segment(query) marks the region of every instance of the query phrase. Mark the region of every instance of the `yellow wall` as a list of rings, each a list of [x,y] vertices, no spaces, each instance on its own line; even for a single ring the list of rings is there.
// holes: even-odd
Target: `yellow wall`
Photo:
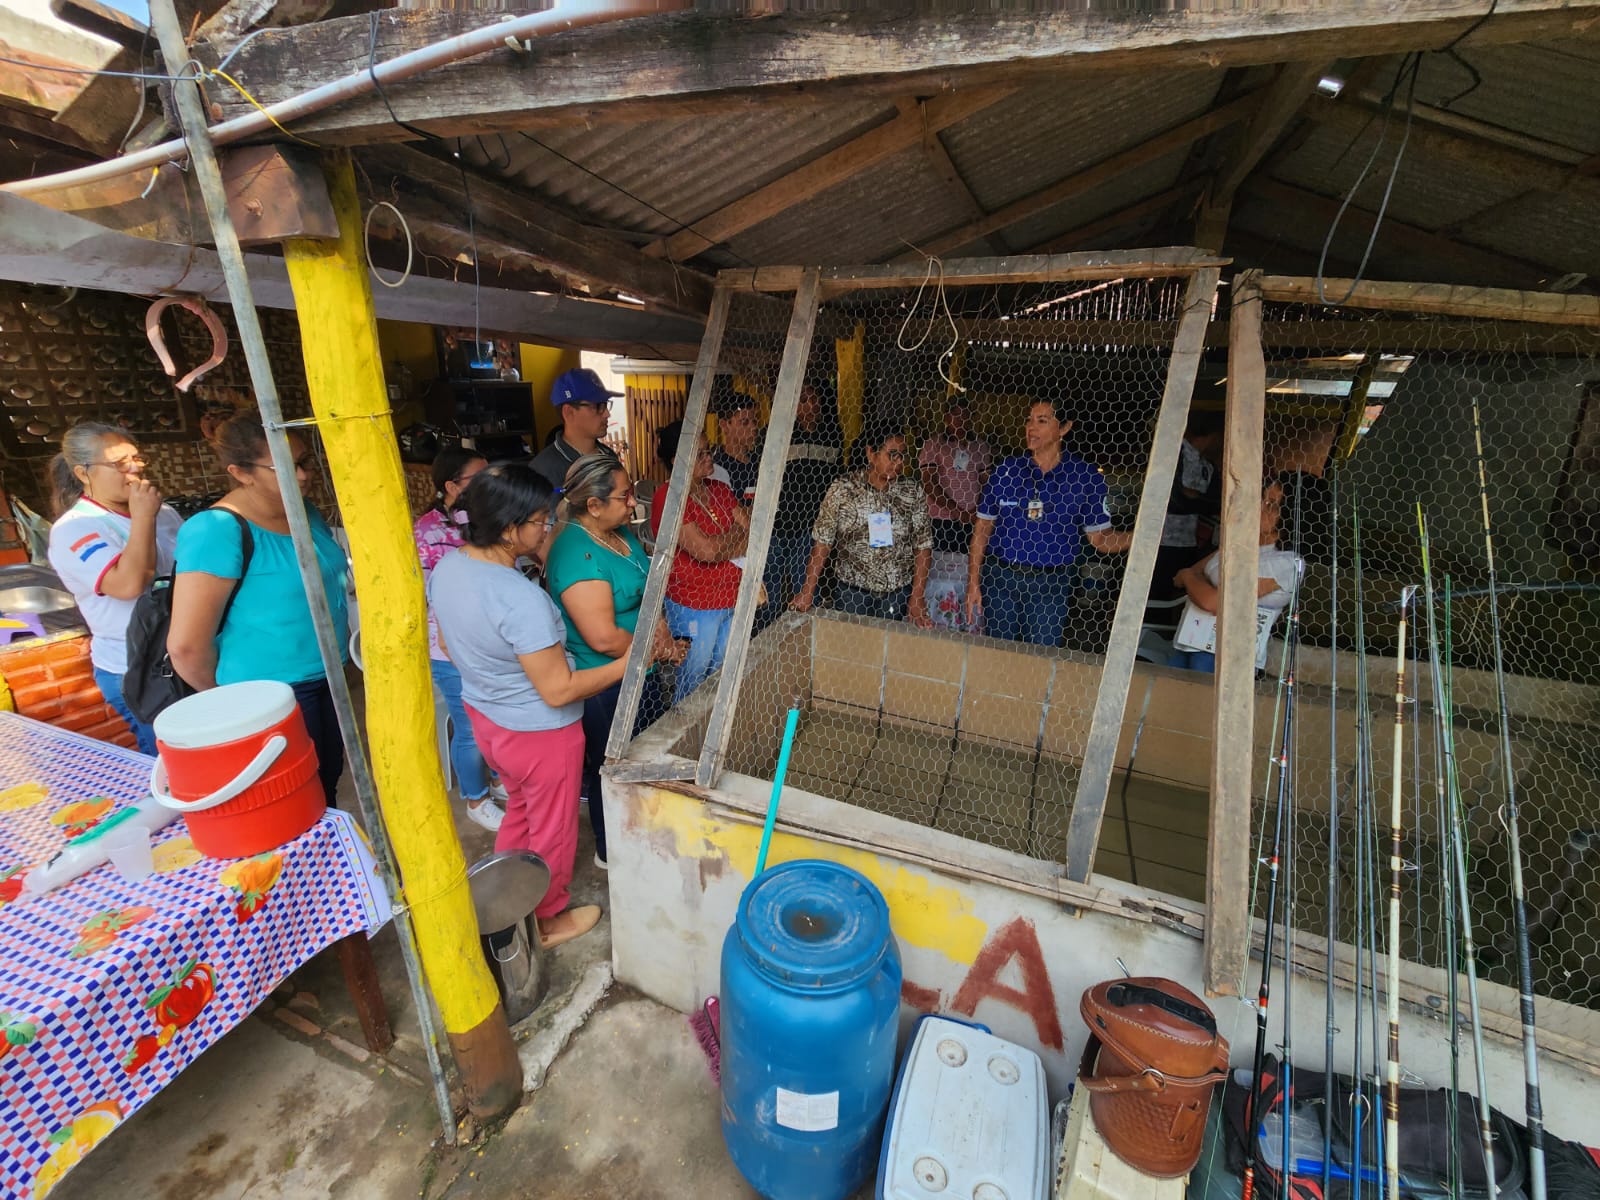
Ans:
[[[548,400],[555,380],[563,373],[581,367],[580,351],[525,343],[520,345],[521,379],[532,386],[533,409],[537,433],[535,453],[541,448],[552,430],[560,427],[560,418]]]

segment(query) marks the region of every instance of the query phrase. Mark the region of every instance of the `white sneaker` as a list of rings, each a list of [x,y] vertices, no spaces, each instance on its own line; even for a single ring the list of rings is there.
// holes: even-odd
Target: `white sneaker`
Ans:
[[[603,871],[608,871],[608,865],[607,860],[597,853],[594,855],[594,865],[599,869]]]
[[[505,813],[501,806],[492,798],[487,798],[476,804],[467,803],[467,816],[469,820],[487,830],[493,832],[497,832],[503,822]]]
[[[489,790],[489,797],[500,804],[503,808],[509,799],[508,791],[499,779],[496,777],[491,779]]]

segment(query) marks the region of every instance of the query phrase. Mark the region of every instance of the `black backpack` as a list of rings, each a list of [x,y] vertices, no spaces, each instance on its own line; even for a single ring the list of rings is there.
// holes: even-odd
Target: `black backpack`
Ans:
[[[123,700],[137,718],[148,725],[162,711],[176,701],[196,692],[173,668],[167,646],[171,617],[173,579],[177,569],[175,563],[173,573],[156,577],[148,589],[136,601],[126,632],[127,666],[123,681]],[[249,522],[232,510],[218,509],[233,516],[239,527],[242,556],[240,575],[229,595],[218,624],[219,633],[226,621],[228,612],[249,569],[253,552],[253,536]]]

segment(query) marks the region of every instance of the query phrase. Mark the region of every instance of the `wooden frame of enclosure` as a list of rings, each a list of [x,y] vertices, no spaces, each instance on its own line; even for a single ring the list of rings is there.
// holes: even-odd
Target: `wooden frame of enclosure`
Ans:
[[[1206,889],[1206,984],[1214,994],[1235,994],[1249,956],[1255,923],[1249,905],[1252,844],[1250,833],[1253,763],[1255,583],[1258,566],[1258,532],[1266,397],[1265,346],[1293,342],[1293,331],[1263,336],[1262,301],[1327,305],[1326,297],[1341,297],[1338,307],[1469,318],[1494,323],[1489,332],[1493,343],[1533,351],[1557,334],[1569,346],[1574,327],[1600,332],[1600,297],[1429,284],[1373,282],[1266,275],[1246,270],[1232,280],[1223,483],[1221,580]],[[1403,321],[1390,328],[1396,344],[1409,344]],[[1321,336],[1324,322],[1309,323]]]
[[[1173,476],[1224,260],[1196,248],[1178,248],[961,260],[941,265],[945,285],[1039,283],[1160,277],[1188,280],[1152,441],[1134,533],[1087,740],[1065,853],[1067,879],[1088,883],[1108,795],[1122,718],[1132,677],[1138,637]],[[926,281],[927,265],[885,265],[829,269],[769,268],[721,273],[688,398],[677,460],[658,537],[661,546],[675,547],[684,511],[692,449],[703,427],[732,297],[736,293],[795,294],[774,391],[753,509],[746,563],[716,697],[698,761],[627,762],[614,769],[612,777],[638,781],[693,780],[701,788],[712,788],[723,773],[728,733],[738,702],[797,404],[822,299],[866,289],[914,288]],[[607,752],[613,759],[624,755],[640,701],[649,644],[640,638],[632,649]],[[652,627],[662,610],[672,555],[656,554],[640,609],[640,628]]]

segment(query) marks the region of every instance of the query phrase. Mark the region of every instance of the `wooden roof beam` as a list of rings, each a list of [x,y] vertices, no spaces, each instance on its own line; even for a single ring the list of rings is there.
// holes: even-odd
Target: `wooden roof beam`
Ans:
[[[494,241],[504,254],[519,256],[565,278],[584,281],[592,290],[628,293],[656,307],[700,316],[708,311],[714,286],[709,276],[646,256],[623,239],[585,225],[515,188],[472,174],[468,184],[475,230],[480,242]],[[393,201],[409,217],[414,213],[433,224],[454,229],[466,238],[466,202],[459,168],[411,147],[382,147],[361,152],[360,163],[372,180],[371,199]]]
[[[1333,60],[1315,59],[1308,61],[1283,63],[1245,127],[1233,141],[1201,204],[1196,222],[1195,244],[1218,251],[1223,248],[1233,200],[1238,188],[1253,172],[1299,114]]]
[[[551,120],[575,121],[681,115],[689,104],[726,111],[840,90],[893,97],[983,86],[1023,86],[1032,78],[1080,70],[1156,71],[1256,65],[1323,56],[1356,57],[1441,48],[1471,30],[1465,45],[1581,37],[1600,12],[1600,0],[1501,0],[1486,21],[1482,0],[1348,0],[1339,4],[1277,9],[1268,18],[1251,6],[1176,6],[1159,11],[938,12],[880,8],[823,15],[789,12],[756,20],[699,12],[644,18],[537,39],[526,53],[496,52],[386,89],[397,117],[444,136],[508,131]],[[372,49],[367,14],[271,32],[250,42],[234,61],[236,76],[264,104],[366,69]],[[380,14],[376,56],[381,61],[486,23],[484,14],[392,9]],[[379,96],[370,96],[297,123],[296,130],[318,140],[354,143],[404,139]],[[217,92],[216,100],[228,118],[248,108],[242,97]],[[210,65],[238,43],[196,47]]]
[[[691,223],[690,227],[645,246],[645,255],[684,261],[798,205],[895,154],[923,143],[924,132],[934,134],[999,101],[1015,89],[980,89],[937,96],[922,104],[902,106],[895,117],[751,192],[716,211]]]
[[[1096,163],[1064,179],[1021,198],[980,219],[963,224],[928,240],[922,248],[896,258],[907,261],[929,255],[942,255],[1018,223],[1052,207],[1086,193],[1125,174],[1160,159],[1250,115],[1260,98],[1258,93],[1252,93],[1200,115]]]
[[[934,129],[928,120],[926,100],[912,101],[903,99],[898,105],[903,115],[913,110],[923,122],[922,144],[924,156],[932,170],[938,175],[946,190],[960,206],[969,220],[981,219],[987,213],[976,197],[946,148],[938,130]],[[985,239],[984,248],[989,254],[1004,255],[1009,248],[997,234]]]

